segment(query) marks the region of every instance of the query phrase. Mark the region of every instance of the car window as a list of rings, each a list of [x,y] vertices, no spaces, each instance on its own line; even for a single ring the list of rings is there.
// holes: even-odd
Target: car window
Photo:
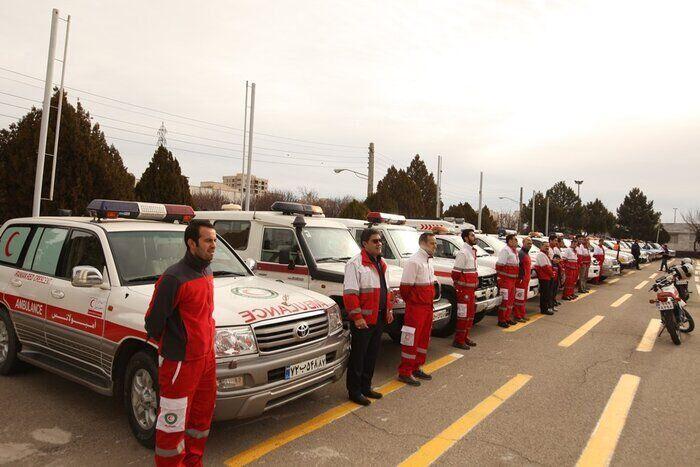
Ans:
[[[229,220],[220,220],[213,223],[218,234],[222,236],[235,250],[245,250],[247,247],[251,228],[251,224],[249,221]]]
[[[437,248],[435,256],[443,258],[453,259],[456,257],[457,249],[454,244],[446,240],[442,239],[437,239]]]
[[[0,263],[4,263],[10,265],[16,265],[19,260],[22,251],[29,237],[31,230],[31,226],[11,226],[6,229],[0,238]]]
[[[387,260],[391,259],[395,259],[395,256],[385,236],[381,234],[383,242],[382,245],[382,257]],[[361,236],[364,229],[356,229],[354,235],[355,239],[357,243],[360,248],[362,247]]]
[[[103,251],[101,243],[98,237],[92,233],[78,230],[74,230],[71,234],[66,247],[66,252],[61,260],[58,270],[57,276],[69,279],[71,278],[73,269],[77,266],[91,266],[97,269],[101,273],[103,273],[106,265]]]
[[[63,228],[45,227],[38,244],[30,269],[36,272],[51,275],[55,275],[63,246],[68,235],[68,229]]]
[[[290,252],[290,257],[297,265],[305,264],[303,257],[301,254],[295,233],[291,229],[271,228],[265,228],[263,236],[263,242],[261,254],[261,261],[280,263],[280,251],[287,250]]]

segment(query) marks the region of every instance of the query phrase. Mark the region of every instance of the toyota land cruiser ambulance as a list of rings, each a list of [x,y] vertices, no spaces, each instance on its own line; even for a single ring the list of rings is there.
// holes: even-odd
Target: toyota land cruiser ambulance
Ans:
[[[139,443],[153,445],[158,406],[157,345],[147,339],[143,322],[157,278],[169,266],[180,260],[185,253],[184,226],[172,221],[188,222],[195,214],[190,206],[95,200],[88,207],[91,217],[41,217],[13,219],[5,223],[0,231],[0,374],[9,376],[22,360],[84,385],[101,394],[122,396],[130,425]],[[252,417],[312,392],[343,377],[349,350],[349,332],[343,329],[339,306],[325,295],[255,275],[224,240],[219,242],[213,263],[216,334],[215,345],[218,384],[215,419],[230,419]]]
[[[374,212],[367,214],[367,221],[352,219],[336,219],[348,227],[358,244],[362,230],[370,226],[381,231],[384,238],[383,251],[384,260],[388,263],[403,266],[408,260],[419,248],[418,241],[420,234],[415,228],[406,225],[404,216]],[[451,274],[454,263],[454,259],[436,257],[432,260],[436,278],[441,285],[443,296],[449,300],[451,305],[449,320],[449,325],[443,328],[434,328],[434,334],[438,336],[447,336],[454,332],[456,324],[457,303],[455,290]],[[474,322],[480,321],[486,313],[497,308],[500,304],[501,299],[496,282],[496,270],[480,264],[477,271],[479,278],[479,283],[475,293],[477,308]]]
[[[197,212],[198,218],[210,220],[219,232],[244,259],[254,260],[257,275],[297,285],[323,294],[331,298],[342,308],[343,281],[346,262],[360,252],[360,248],[344,225],[335,220],[323,217],[318,207],[296,203],[277,202],[272,205],[272,211],[246,212],[205,211]],[[400,341],[405,306],[399,292],[402,269],[393,265],[388,261],[388,286],[395,296],[394,309],[395,321],[384,328],[394,341]],[[434,329],[441,329],[449,324],[451,303],[440,295],[440,286],[436,283],[436,298],[434,302]]]

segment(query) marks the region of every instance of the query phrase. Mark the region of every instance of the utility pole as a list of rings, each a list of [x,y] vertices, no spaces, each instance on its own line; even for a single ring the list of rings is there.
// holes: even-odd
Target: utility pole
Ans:
[[[673,222],[675,225],[676,221],[676,217],[677,209],[679,209],[674,207],[673,209],[674,211],[674,220]]]
[[[368,158],[368,176],[367,197],[373,194],[374,178],[374,170],[375,154],[374,143],[370,141],[369,145]]]
[[[441,180],[442,168],[441,157],[439,154],[438,157],[437,182],[436,203],[436,219],[441,219]]]
[[[520,194],[519,201],[518,214],[517,227],[517,231],[519,234],[522,230],[522,223],[521,219],[522,215],[523,197],[523,187],[520,187]]]
[[[251,177],[252,155],[253,137],[254,119],[255,97],[255,91],[256,87],[255,83],[251,83],[251,97],[250,120],[248,147],[247,178],[246,176],[246,187],[245,210],[250,211],[251,185]]]
[[[534,231],[535,221],[535,195],[536,193],[534,189],[533,191],[532,204],[532,220],[530,228],[530,232],[532,232]]]
[[[550,200],[548,196],[546,198],[546,216],[545,231],[545,235],[549,237],[549,230],[548,232],[549,224],[549,216]]]
[[[246,145],[247,129],[247,125],[248,115],[247,117],[248,107],[249,83],[250,82],[246,81],[245,95],[244,118],[243,140],[242,155],[242,168],[241,175],[245,177],[246,171]],[[245,203],[244,202],[244,180],[241,180],[241,204]]]
[[[50,115],[52,82],[53,78],[53,69],[55,58],[56,35],[57,23],[59,16],[59,11],[53,8],[52,13],[48,54],[45,84],[40,133],[37,155],[37,165],[36,169],[32,216],[37,218],[40,214],[42,185],[43,185],[43,177],[49,119]]]
[[[483,179],[483,172],[480,172],[479,198],[478,202],[479,206],[478,215],[478,223],[477,230],[481,230],[482,222],[482,201]]]
[[[64,92],[64,85],[69,35],[71,18],[68,14],[66,21],[66,28],[63,53],[61,76],[57,108],[57,112],[54,143],[52,162],[52,167],[50,187],[49,197],[48,200],[53,202],[55,183],[55,177],[58,152],[58,147],[62,110],[62,104]]]
[[[167,130],[164,125],[163,121],[160,127],[157,132],[157,136],[158,138],[157,143],[158,147],[163,146],[163,147],[167,147],[167,141],[166,137],[167,133]]]
[[[575,182],[577,185],[577,196],[580,200],[580,189],[581,185],[583,182],[583,180],[575,180]]]

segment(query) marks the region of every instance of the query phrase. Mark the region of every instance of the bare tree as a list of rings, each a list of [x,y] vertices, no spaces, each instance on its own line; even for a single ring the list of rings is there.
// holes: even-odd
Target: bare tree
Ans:
[[[269,211],[273,203],[277,201],[296,202],[298,201],[298,197],[294,192],[286,190],[272,190],[256,196],[253,200],[252,209],[258,211]]]
[[[700,245],[700,209],[693,210],[695,211],[689,210],[684,214],[682,212],[681,215],[682,219],[689,225],[690,225],[695,234],[695,237],[693,245],[693,250],[697,252],[698,245]]]
[[[192,202],[194,210],[205,211],[212,211],[221,210],[222,206],[230,202],[228,198],[218,191],[213,191],[209,192],[197,193],[192,195]]]
[[[509,229],[517,229],[518,223],[518,213],[511,211],[492,212],[493,213],[498,226]]]

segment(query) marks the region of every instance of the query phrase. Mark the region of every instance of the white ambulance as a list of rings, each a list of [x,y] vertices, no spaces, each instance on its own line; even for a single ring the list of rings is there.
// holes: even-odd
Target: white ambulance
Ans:
[[[157,280],[164,270],[181,259],[186,249],[183,237],[185,226],[172,221],[187,222],[195,215],[191,207],[94,199],[88,207],[91,217],[41,217],[12,219],[0,229],[0,375],[11,375],[24,361],[84,385],[101,394],[122,396],[130,427],[140,443],[153,446],[158,404],[156,343],[147,339],[143,321]],[[312,392],[343,377],[349,350],[349,334],[343,327],[340,310],[335,302],[322,294],[256,276],[224,240],[219,242],[213,263],[216,334],[215,343],[218,383],[215,419],[250,418]]]
[[[255,260],[256,275],[297,285],[323,294],[331,298],[343,309],[343,281],[346,262],[360,252],[360,248],[344,225],[336,220],[323,217],[318,207],[288,202],[275,202],[271,211],[250,211],[240,212],[206,211],[197,212],[198,218],[210,220],[218,231],[245,260]],[[389,265],[388,272],[389,286],[396,298],[394,305],[395,322],[385,329],[395,342],[400,340],[405,305],[400,296],[399,291],[402,269],[392,265],[388,260]],[[449,325],[451,303],[440,295],[440,286],[436,283],[436,298],[434,302],[434,327],[439,330]]]
[[[375,212],[369,212],[366,221],[351,219],[337,219],[349,228],[358,244],[362,230],[370,226],[379,230],[384,238],[383,249],[383,255],[387,263],[403,266],[408,260],[419,248],[418,241],[420,234],[415,228],[406,225],[404,216]],[[500,304],[501,299],[496,282],[496,270],[480,263],[478,269],[479,283],[476,293],[477,311],[475,317],[475,322],[480,321],[488,312],[497,308]],[[451,274],[454,263],[454,258],[445,258],[437,255],[433,260],[436,278],[441,285],[443,296],[449,300],[451,305],[449,325],[443,328],[434,328],[435,335],[442,336],[447,336],[454,332],[456,321],[456,295]]]

